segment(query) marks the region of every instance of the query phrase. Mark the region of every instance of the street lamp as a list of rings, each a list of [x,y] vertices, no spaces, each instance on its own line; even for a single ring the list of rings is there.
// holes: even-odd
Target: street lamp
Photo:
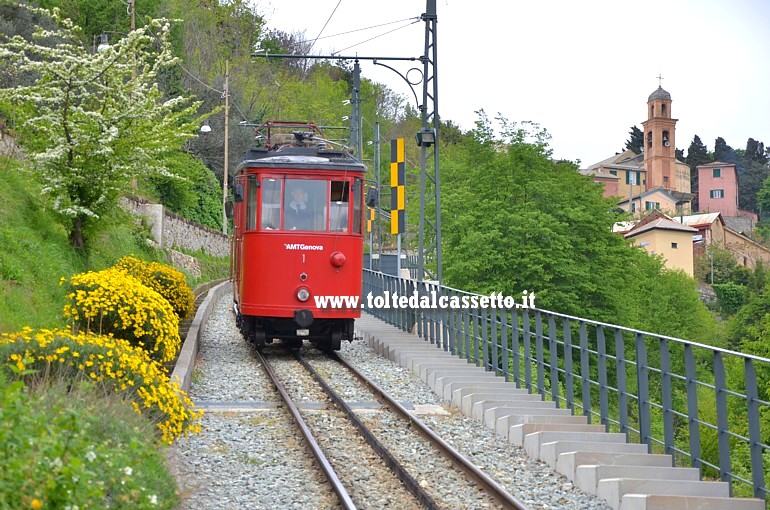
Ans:
[[[95,52],[100,52],[105,50],[109,48],[108,37],[108,33],[102,33],[102,34],[94,36],[94,42]],[[101,40],[97,46],[96,42],[97,37]]]

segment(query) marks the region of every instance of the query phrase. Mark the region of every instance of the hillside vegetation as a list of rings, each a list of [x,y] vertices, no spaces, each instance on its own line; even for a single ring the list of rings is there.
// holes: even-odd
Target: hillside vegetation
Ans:
[[[0,334],[16,331],[25,326],[34,328],[63,326],[62,308],[65,301],[65,289],[60,284],[60,278],[87,271],[104,269],[114,264],[123,256],[133,255],[148,261],[164,261],[164,253],[151,247],[145,241],[150,237],[149,230],[128,214],[118,209],[105,216],[96,235],[96,240],[87,251],[76,250],[69,241],[67,232],[41,195],[40,185],[18,160],[0,157],[0,230]],[[198,253],[204,274],[198,279],[188,275],[188,282],[191,286],[228,275],[229,262]]]

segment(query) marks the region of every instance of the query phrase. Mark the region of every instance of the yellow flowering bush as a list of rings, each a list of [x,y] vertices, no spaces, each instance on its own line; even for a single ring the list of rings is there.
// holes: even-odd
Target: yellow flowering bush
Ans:
[[[165,363],[174,359],[178,352],[181,342],[179,335],[179,320],[168,301],[161,295],[121,269],[114,267],[103,271],[82,273],[72,276],[69,281],[68,303],[64,306],[64,316],[71,320],[76,329],[103,335],[111,334],[147,350],[151,357],[161,363]],[[65,283],[67,278],[63,278],[61,283]]]
[[[162,440],[170,444],[175,439],[200,431],[199,419],[203,413],[194,409],[193,403],[175,382],[170,381],[160,365],[151,359],[146,351],[122,339],[85,332],[74,333],[56,329],[33,330],[25,327],[21,332],[0,335],[0,368],[10,371],[10,367],[15,367],[14,372],[30,374],[46,377],[55,375],[74,378],[81,376],[122,394],[129,401],[136,412],[149,415],[157,424]]]
[[[122,269],[139,280],[145,285],[153,289],[168,300],[180,320],[191,317],[194,311],[194,296],[183,273],[170,266],[154,262],[149,263],[134,257],[124,256],[113,266]]]

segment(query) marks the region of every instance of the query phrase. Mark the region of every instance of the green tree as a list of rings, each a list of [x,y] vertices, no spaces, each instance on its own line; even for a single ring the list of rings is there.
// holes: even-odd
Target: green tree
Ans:
[[[697,193],[698,189],[698,175],[697,166],[709,163],[713,161],[705,144],[704,145],[698,135],[696,133],[687,151],[687,155],[684,161],[690,168],[691,184],[691,188],[692,192]]]
[[[722,313],[726,315],[733,315],[744,305],[745,286],[730,282],[721,284],[714,284],[713,288],[717,296],[719,303],[719,308]]]
[[[705,253],[696,257],[694,263],[694,271],[696,279],[703,282],[719,284],[726,283],[732,280],[734,272],[738,266],[734,256],[729,250],[720,245],[712,244],[707,248]]]
[[[715,141],[714,158],[715,161],[722,162],[737,164],[738,158],[736,151],[726,143],[726,142],[722,137],[718,137]]]
[[[757,212],[763,210],[768,212],[767,203],[767,191],[764,190],[766,181],[770,175],[770,168],[765,151],[764,144],[749,137],[745,151],[738,151],[739,161],[739,167],[742,171],[739,182],[739,201],[741,209]]]
[[[178,149],[197,131],[200,120],[193,117],[198,104],[183,96],[164,100],[157,84],[158,72],[176,62],[170,51],[169,39],[170,23],[165,20],[155,20],[103,51],[92,55],[80,42],[80,28],[54,10],[52,17],[59,28],[53,31],[39,29],[31,42],[18,36],[0,45],[0,57],[14,61],[20,70],[36,73],[38,80],[29,86],[0,89],[0,98],[14,103],[24,121],[21,139],[43,182],[43,192],[51,197],[53,206],[68,226],[71,244],[79,249],[85,247],[89,230],[102,215],[115,208],[121,192],[127,189],[132,178],[154,175],[170,175],[164,163],[164,155]],[[59,41],[54,47],[42,44],[46,39]]]
[[[637,154],[641,154],[643,150],[644,144],[644,133],[634,124],[629,132],[630,138],[626,141],[625,148],[631,150]]]

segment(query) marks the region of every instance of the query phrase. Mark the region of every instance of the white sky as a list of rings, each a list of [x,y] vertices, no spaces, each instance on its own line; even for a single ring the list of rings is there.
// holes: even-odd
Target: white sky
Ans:
[[[475,111],[483,108],[491,119],[499,113],[511,121],[534,120],[551,133],[554,157],[581,161],[584,167],[623,150],[630,128],[646,120],[646,99],[658,86],[658,75],[663,74],[662,87],[672,95],[672,116],[678,119],[675,146],[686,151],[696,133],[711,151],[718,135],[735,149],[744,148],[749,136],[770,145],[770,1],[766,0],[538,0],[532,1],[510,0],[437,0],[437,48],[439,113],[443,120],[451,120],[465,130],[474,127]],[[321,33],[312,53],[389,57],[419,57],[423,54],[425,23],[421,21],[367,42],[362,42],[409,23],[395,23],[368,30],[361,29],[421,16],[427,7],[424,0],[390,0],[384,3],[358,0],[255,0],[269,27],[315,39]],[[393,72],[361,60],[362,76],[385,85],[415,102],[405,82]],[[420,63],[384,62],[404,73]]]

